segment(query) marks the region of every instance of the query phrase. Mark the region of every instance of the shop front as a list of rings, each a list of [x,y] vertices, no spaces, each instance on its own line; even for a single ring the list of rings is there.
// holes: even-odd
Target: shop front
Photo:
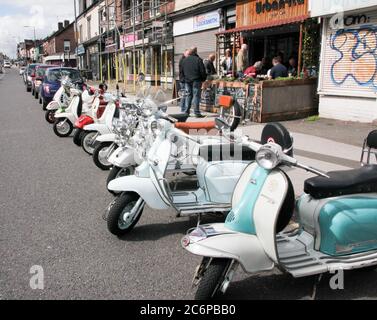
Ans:
[[[131,81],[135,84],[138,74],[143,73],[147,82],[155,86],[162,86],[166,88],[172,88],[173,80],[173,75],[172,71],[173,67],[173,46],[170,40],[166,38],[168,31],[163,35],[163,28],[158,26],[156,22],[156,26],[149,30],[145,29],[144,32],[137,32],[130,34],[122,35],[120,44],[121,64],[121,74],[122,79],[126,79],[127,82]]]
[[[219,11],[218,10],[182,19],[174,22],[173,32],[174,40],[174,74],[176,81],[179,76],[179,61],[186,49],[197,47],[199,56],[204,59],[216,52],[216,35],[218,32],[221,25],[221,19]]]
[[[323,17],[323,24],[320,77],[318,90],[320,98],[319,109],[320,117],[349,121],[353,121],[369,123],[377,121],[377,106],[376,102],[377,94],[377,10],[375,3],[373,8],[354,11],[347,11],[343,14],[329,15],[321,8],[314,10],[315,14]]]
[[[263,61],[263,68],[257,79],[247,78],[241,80],[235,79],[235,72],[233,77],[228,75],[217,81],[207,83],[206,98],[202,103],[202,107],[208,110],[216,105],[217,97],[222,94],[231,95],[243,109],[234,113],[241,114],[243,119],[259,122],[279,121],[303,118],[318,113],[318,104],[316,92],[319,48],[319,24],[308,17],[308,0],[287,1],[255,0],[237,1],[236,14],[236,27],[217,34],[217,52],[218,60],[222,60],[227,49],[232,52],[233,59],[233,72],[236,71],[235,58],[243,43],[248,45],[248,63],[251,67],[256,61]],[[290,57],[295,59],[296,74],[292,74],[287,78],[272,80],[267,78],[268,71],[272,66],[272,58],[281,56],[283,64],[289,67]]]

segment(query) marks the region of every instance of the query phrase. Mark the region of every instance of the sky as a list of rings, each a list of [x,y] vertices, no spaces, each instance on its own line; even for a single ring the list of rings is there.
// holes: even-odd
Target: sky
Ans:
[[[17,43],[21,42],[25,39],[34,39],[34,28],[26,28],[23,26],[36,26],[36,39],[43,38],[57,30],[59,21],[70,20],[71,23],[74,19],[74,0],[0,0],[0,51],[11,57],[15,57]]]

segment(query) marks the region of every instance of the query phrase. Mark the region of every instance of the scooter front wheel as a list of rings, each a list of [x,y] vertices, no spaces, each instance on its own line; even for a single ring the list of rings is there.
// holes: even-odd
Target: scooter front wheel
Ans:
[[[145,200],[141,199],[139,195],[134,193],[123,193],[114,200],[110,205],[108,209],[107,224],[108,230],[114,235],[120,237],[125,235],[129,233],[135,226],[138,222],[142,214],[145,204]]]
[[[94,131],[83,131],[81,135],[81,144],[83,149],[87,154],[92,155],[93,155],[95,147],[95,143],[96,137],[98,133]]]
[[[48,110],[47,112],[46,110],[45,118],[48,123],[52,124],[56,121],[55,116],[55,110]]]
[[[111,169],[112,165],[108,160],[111,150],[109,149],[112,149],[112,151],[116,150],[116,147],[112,147],[113,143],[109,142],[105,142],[100,144],[94,149],[93,156],[93,160],[96,166],[100,169],[106,171]]]
[[[69,137],[72,132],[74,128],[73,127],[72,123],[67,119],[65,119],[61,118],[61,119],[56,120],[53,127],[54,133],[59,137]]]
[[[135,168],[133,167],[122,168],[120,167],[114,166],[110,171],[109,175],[107,179],[107,186],[108,186],[110,182],[118,178],[128,176],[133,175],[135,171]],[[114,195],[118,195],[119,193],[116,192],[108,189],[109,192]]]
[[[224,281],[227,272],[231,264],[232,260],[228,259],[213,259],[211,263],[204,272],[204,273],[199,283],[198,288],[195,295],[195,300],[210,300],[218,297],[221,292],[221,287]]]
[[[80,129],[76,129],[73,137],[73,142],[75,145],[80,147],[82,143],[81,144],[81,140],[82,130]]]

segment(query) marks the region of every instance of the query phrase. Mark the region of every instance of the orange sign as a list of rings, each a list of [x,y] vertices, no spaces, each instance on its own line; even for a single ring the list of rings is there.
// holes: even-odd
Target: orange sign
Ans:
[[[245,0],[237,2],[237,28],[249,27],[256,29],[259,27],[263,28],[269,25],[275,25],[284,24],[296,21],[300,19],[308,16],[308,0]]]

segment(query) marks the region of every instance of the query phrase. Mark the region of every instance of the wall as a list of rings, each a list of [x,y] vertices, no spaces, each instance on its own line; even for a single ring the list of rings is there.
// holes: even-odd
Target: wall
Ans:
[[[208,0],[176,0],[175,3],[175,10],[173,11],[179,11],[196,5],[201,3],[208,2]]]
[[[97,5],[81,16],[79,18],[77,23],[78,27],[79,37],[78,36],[79,41],[79,45],[80,44],[89,40],[99,35],[99,6]],[[91,18],[90,23],[90,29],[91,33],[88,37],[88,23],[87,18],[89,17]],[[81,43],[80,26],[82,26],[82,41]]]
[[[61,33],[56,36],[53,40],[55,52],[53,53],[63,53],[64,51],[64,40],[70,40],[71,53],[74,54],[75,52],[75,41],[74,24],[71,24],[70,26]]]
[[[309,9],[313,17],[317,17],[321,16],[332,15],[337,13],[368,8],[377,6],[377,0],[311,0],[309,4]]]

